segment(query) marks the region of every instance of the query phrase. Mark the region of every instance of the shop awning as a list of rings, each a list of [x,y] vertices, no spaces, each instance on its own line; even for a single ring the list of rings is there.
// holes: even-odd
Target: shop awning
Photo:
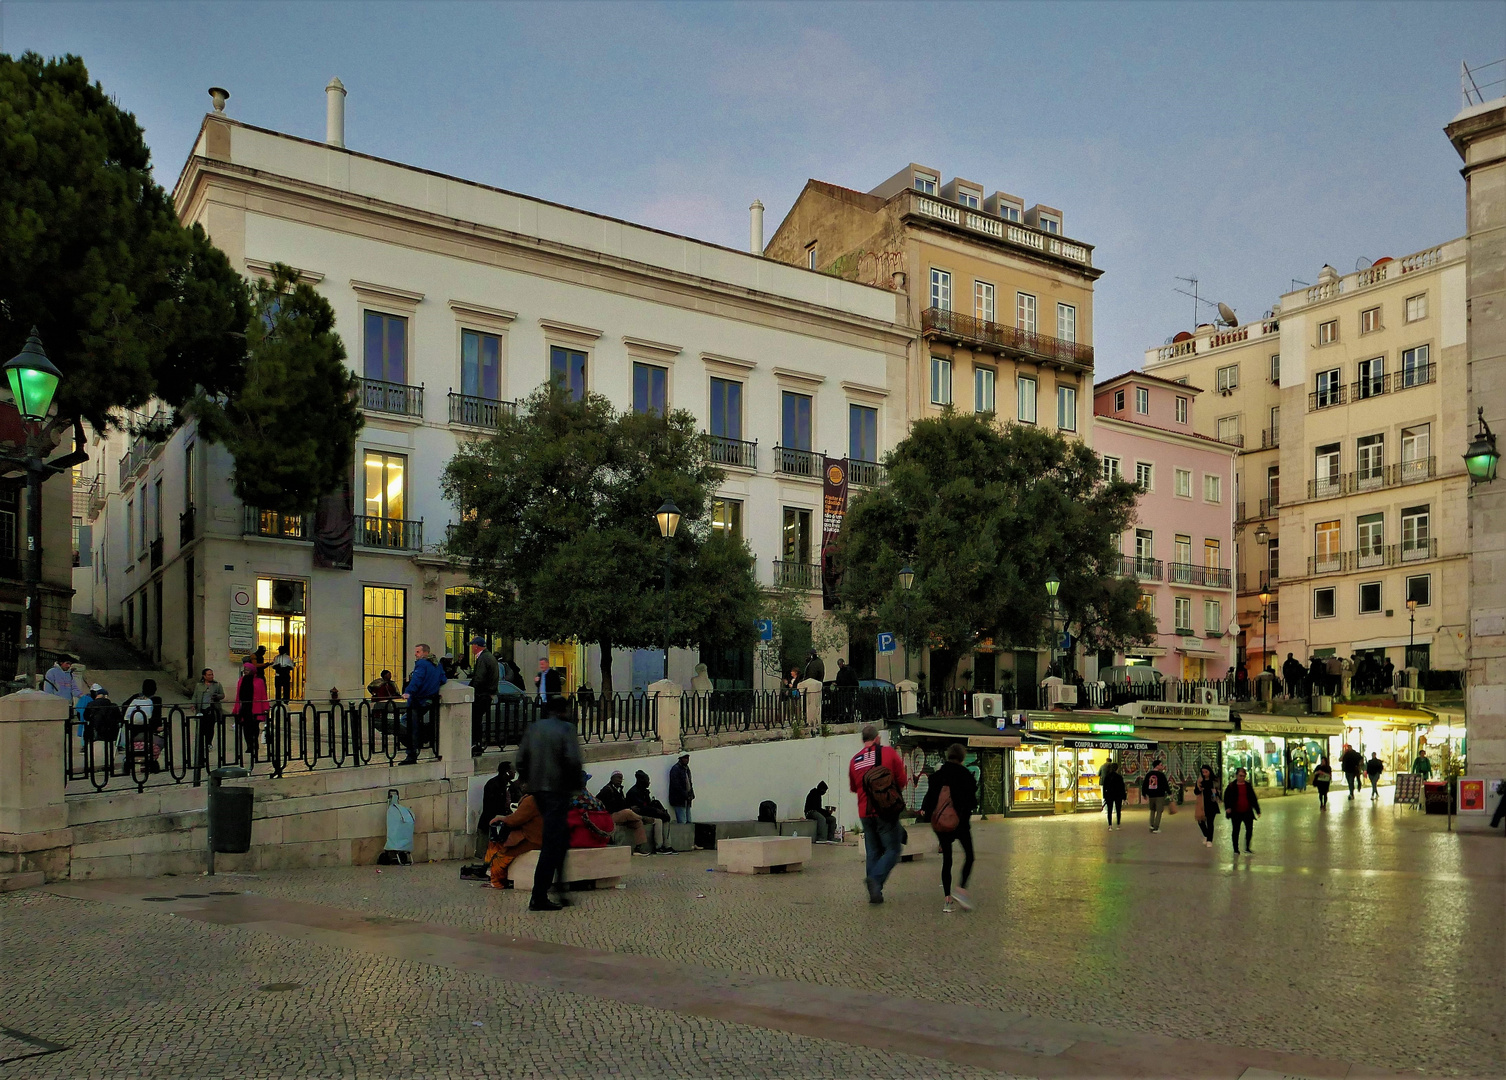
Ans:
[[[1334,703],[1333,708],[1333,716],[1344,721],[1371,721],[1404,725],[1414,725],[1418,723],[1430,723],[1434,721],[1433,714],[1425,711],[1403,707],[1391,707]]]
[[[1223,652],[1202,648],[1183,647],[1176,650],[1186,656],[1197,658],[1220,659],[1227,659],[1228,655],[1227,650]]]
[[[1009,748],[1021,746],[1022,740],[1020,735],[968,735],[966,745],[970,748]]]
[[[1342,721],[1326,717],[1281,717],[1271,716],[1262,718],[1240,717],[1240,732],[1245,733],[1285,735],[1343,736],[1344,728]]]
[[[931,717],[909,716],[899,719],[901,737],[932,738],[944,738],[970,740],[975,737],[998,738],[1013,738],[1014,742],[1006,744],[987,743],[978,745],[1018,745],[1018,734],[1008,735],[1000,731],[991,723],[970,717],[951,717],[935,716]]]

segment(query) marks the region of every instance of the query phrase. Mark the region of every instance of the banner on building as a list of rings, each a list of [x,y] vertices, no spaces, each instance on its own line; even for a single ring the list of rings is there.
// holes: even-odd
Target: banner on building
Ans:
[[[846,458],[832,458],[823,456],[823,497],[821,563],[821,575],[824,610],[830,610],[838,606],[837,592],[839,579],[833,564],[835,546],[846,513],[848,494],[848,462]]]
[[[314,565],[320,568],[350,571],[353,567],[354,525],[351,485],[347,483],[318,499],[314,517]]]

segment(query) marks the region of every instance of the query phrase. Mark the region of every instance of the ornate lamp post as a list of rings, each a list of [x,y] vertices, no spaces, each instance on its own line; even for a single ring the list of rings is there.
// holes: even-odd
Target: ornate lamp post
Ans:
[[[671,500],[667,499],[654,515],[662,538],[666,541],[664,563],[664,627],[663,678],[667,680],[669,676],[670,632],[670,576],[672,552],[672,545],[668,542],[673,540],[680,522],[681,514]]]
[[[34,685],[37,672],[41,625],[39,595],[42,566],[41,488],[45,478],[62,472],[87,457],[81,449],[52,462],[44,461],[43,427],[62,374],[47,357],[34,327],[21,352],[3,365],[26,436],[24,456],[0,459],[25,469],[27,482],[27,557],[24,569],[26,600],[24,640],[25,661],[24,668],[28,687]]]
[[[1262,662],[1265,667],[1271,667],[1267,649],[1267,636],[1269,608],[1272,598],[1270,591],[1267,587],[1260,592],[1259,597],[1262,607]]]
[[[1048,672],[1054,668],[1056,647],[1055,624],[1057,609],[1057,597],[1061,582],[1053,571],[1046,580],[1045,586],[1050,602],[1051,631],[1049,656]]]
[[[1473,483],[1488,483],[1494,480],[1500,455],[1497,449],[1496,438],[1483,416],[1483,406],[1478,409],[1479,430],[1464,456],[1467,471]]]
[[[1418,602],[1415,598],[1406,600],[1406,606],[1409,612],[1409,643],[1404,667],[1412,667],[1412,658],[1415,641],[1415,614]]]
[[[913,586],[915,576],[915,572],[910,564],[906,563],[901,569],[898,575],[898,581],[902,589],[907,595],[905,603],[905,680],[909,680],[909,662],[912,649],[910,634],[910,607],[908,596]]]

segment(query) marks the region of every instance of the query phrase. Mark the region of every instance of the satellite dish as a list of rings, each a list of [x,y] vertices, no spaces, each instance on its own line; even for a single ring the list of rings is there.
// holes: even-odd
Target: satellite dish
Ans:
[[[1373,265],[1371,260],[1365,257],[1361,257],[1356,260],[1355,269],[1358,272],[1369,268]]]
[[[1218,312],[1225,325],[1232,327],[1238,326],[1238,320],[1234,310],[1225,304],[1220,302],[1217,305]]]
[[[1171,345],[1174,340],[1174,336],[1169,336],[1164,340],[1163,345]]]

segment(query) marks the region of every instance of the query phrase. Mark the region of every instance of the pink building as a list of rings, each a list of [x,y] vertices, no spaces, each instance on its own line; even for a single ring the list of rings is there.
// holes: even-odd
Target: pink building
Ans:
[[[1122,572],[1140,581],[1143,605],[1154,617],[1159,631],[1153,646],[1115,657],[1099,656],[1100,670],[1108,664],[1151,664],[1170,679],[1219,679],[1237,663],[1237,633],[1228,636],[1235,613],[1234,459],[1237,447],[1194,433],[1192,409],[1200,389],[1133,371],[1094,385],[1094,448],[1101,455],[1106,476],[1119,475],[1138,482],[1142,489],[1136,524],[1122,537]]]

